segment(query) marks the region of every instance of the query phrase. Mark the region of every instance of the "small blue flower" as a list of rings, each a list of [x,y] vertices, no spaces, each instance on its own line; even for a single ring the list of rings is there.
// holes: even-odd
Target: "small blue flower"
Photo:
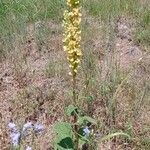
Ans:
[[[16,124],[12,122],[9,122],[8,127],[10,130],[14,131],[18,130],[16,128]]]
[[[22,130],[23,132],[28,129],[33,127],[32,122],[28,122],[26,123],[25,123]]]
[[[27,136],[27,130],[31,128],[34,129],[34,134],[38,134],[42,132],[43,130],[44,132],[44,126],[42,124],[38,123],[37,123],[33,125],[32,122],[27,122],[24,124],[22,129],[21,130],[17,130],[16,125],[15,123],[11,122],[8,124],[8,128],[10,129],[10,136],[11,142],[13,146],[19,146],[20,142],[20,141],[22,138],[22,136]],[[27,146],[26,150],[32,150],[32,148],[28,146]]]
[[[27,146],[26,150],[32,150],[32,148],[28,146]]]
[[[83,130],[85,138],[86,137],[88,137],[90,135],[90,131],[88,127],[86,126]]]
[[[44,130],[44,126],[41,124],[36,123],[34,126],[35,132],[40,133]]]
[[[20,136],[21,136],[20,132],[12,132],[10,135],[11,141],[13,145],[14,146],[18,146],[20,141]]]

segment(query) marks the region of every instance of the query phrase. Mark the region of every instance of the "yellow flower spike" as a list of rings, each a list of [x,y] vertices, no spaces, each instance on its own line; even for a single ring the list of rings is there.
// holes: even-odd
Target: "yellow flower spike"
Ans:
[[[77,73],[77,69],[74,69],[74,72]]]
[[[77,56],[82,56],[82,54],[79,50],[77,53]]]
[[[79,65],[82,54],[80,47],[81,35],[80,25],[81,23],[81,18],[82,14],[81,13],[80,0],[67,0],[68,10],[65,10],[64,13],[64,19],[63,23],[64,31],[64,37],[63,41],[64,45],[64,51],[66,51],[68,55],[67,58],[70,64],[69,67],[70,67],[72,76],[75,77],[77,73],[77,69]]]

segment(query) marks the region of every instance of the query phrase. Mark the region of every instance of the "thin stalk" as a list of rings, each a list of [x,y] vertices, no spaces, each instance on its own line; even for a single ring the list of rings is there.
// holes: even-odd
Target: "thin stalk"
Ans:
[[[77,150],[78,150],[79,140],[78,133],[77,135],[78,131],[78,125],[76,123],[77,121],[77,114],[75,114],[73,120],[73,124],[75,124],[74,126],[74,130],[76,135],[75,148]],[[76,92],[76,76],[73,76],[73,101],[75,107],[77,105]]]
[[[73,102],[75,106],[77,105],[76,96],[76,78],[77,77],[73,76]]]

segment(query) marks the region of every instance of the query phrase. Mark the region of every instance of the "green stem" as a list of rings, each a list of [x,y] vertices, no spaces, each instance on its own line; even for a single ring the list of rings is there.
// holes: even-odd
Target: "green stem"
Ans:
[[[73,102],[75,106],[77,105],[76,98],[76,78],[77,77],[73,76]]]
[[[78,150],[78,146],[79,142],[78,133],[77,135],[78,131],[78,127],[76,123],[77,121],[77,116],[75,113],[74,117],[73,122],[74,125],[75,123],[74,128],[76,136],[75,146],[75,150]],[[73,103],[75,107],[77,105],[76,92],[76,76],[73,76]]]

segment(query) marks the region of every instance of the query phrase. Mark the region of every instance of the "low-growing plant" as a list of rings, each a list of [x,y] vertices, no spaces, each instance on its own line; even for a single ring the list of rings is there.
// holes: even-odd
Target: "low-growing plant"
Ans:
[[[82,149],[82,147],[88,144],[94,147],[92,139],[93,139],[94,134],[92,126],[96,124],[96,120],[88,116],[84,115],[82,111],[73,105],[69,105],[66,110],[66,116],[67,114],[70,118],[71,121],[73,118],[73,122],[69,123],[70,122],[61,122],[56,124],[55,127],[55,132],[57,133],[57,137],[55,143],[55,148],[56,150],[69,149]],[[74,122],[74,118],[76,118],[76,122]]]
[[[30,136],[32,137],[31,142],[32,145],[34,141],[34,137],[43,132],[44,130],[44,126],[42,124],[38,123],[34,123],[30,121],[27,121],[19,130],[17,127],[15,123],[11,121],[10,123],[9,121],[8,127],[10,132],[9,134],[12,146],[12,150],[20,150],[22,145],[23,140],[27,137]],[[31,150],[33,149],[29,146],[26,146],[26,150]]]

